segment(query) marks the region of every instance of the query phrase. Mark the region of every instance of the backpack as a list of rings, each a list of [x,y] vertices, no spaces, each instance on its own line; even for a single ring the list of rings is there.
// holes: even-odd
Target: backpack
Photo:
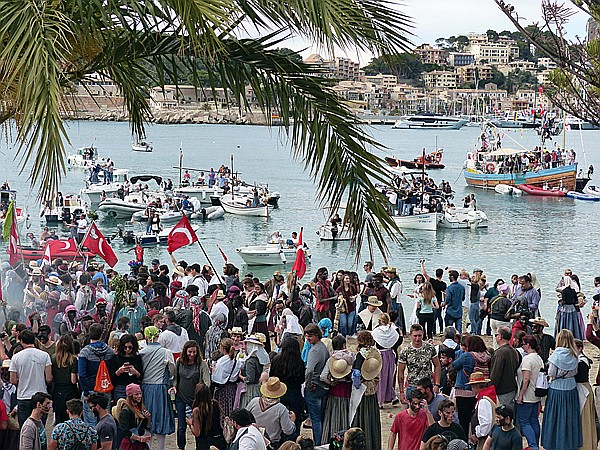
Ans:
[[[104,359],[101,360],[99,365],[94,388],[94,392],[106,393],[110,393],[114,389],[106,363]]]

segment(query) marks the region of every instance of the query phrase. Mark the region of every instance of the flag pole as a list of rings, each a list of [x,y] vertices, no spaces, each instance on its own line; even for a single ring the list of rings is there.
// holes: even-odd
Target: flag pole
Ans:
[[[213,270],[213,271],[217,277],[220,283],[221,284],[226,287],[226,284],[217,271],[212,263],[199,239],[195,242],[197,242],[206,259]]]

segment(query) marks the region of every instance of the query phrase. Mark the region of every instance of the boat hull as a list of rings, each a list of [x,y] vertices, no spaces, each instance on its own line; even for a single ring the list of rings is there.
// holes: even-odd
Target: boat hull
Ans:
[[[531,185],[527,184],[522,184],[524,185],[520,185],[520,189],[526,193],[530,195],[538,196],[553,197],[563,197],[566,195],[565,192],[558,190],[546,189]]]
[[[504,184],[512,186],[526,184],[536,186],[546,185],[551,188],[562,188],[566,190],[575,190],[576,184],[577,164],[573,164],[566,166],[540,170],[536,172],[500,174],[490,173],[479,173],[468,169],[463,171],[464,176],[467,183],[470,187],[485,188],[494,188],[499,184]]]
[[[386,157],[386,160],[391,167],[405,167],[411,169],[423,169],[423,165],[426,170],[440,170],[445,168],[445,165],[441,163],[426,163],[424,164],[420,162],[407,160],[397,159],[389,157]]]
[[[397,226],[402,229],[410,229],[430,231],[436,231],[440,220],[440,213],[422,213],[424,214],[406,215],[400,216],[399,214],[392,217]]]
[[[118,199],[108,199],[100,203],[98,209],[112,218],[119,219],[131,219],[134,213],[145,209],[145,205],[141,204],[132,203],[123,201],[115,201]]]
[[[488,228],[488,221],[487,217],[483,212],[462,208],[457,208],[454,210],[445,212],[441,217],[439,224],[440,228],[455,229],[465,229]]]
[[[594,194],[592,194],[582,193],[574,191],[570,191],[566,193],[566,196],[575,199],[587,201],[600,201],[600,197]]]
[[[52,254],[52,258],[61,258],[68,260],[83,261],[87,259],[89,260],[95,257],[97,254],[87,251],[80,252],[72,251],[59,251]],[[35,249],[24,247],[17,246],[17,253],[20,258],[21,254],[25,261],[34,261],[38,260],[43,259],[45,250],[43,249]]]
[[[317,235],[319,235],[321,241],[350,241],[352,237],[351,236],[351,231],[349,227],[345,226],[341,228],[337,228],[337,232],[334,237],[333,228],[328,224],[322,224],[316,232]]]
[[[292,264],[295,260],[297,252],[295,248],[281,248],[278,246],[249,246],[237,248],[236,252],[244,261],[248,265],[273,265]],[[308,262],[309,258],[308,251],[305,250],[305,256]]]

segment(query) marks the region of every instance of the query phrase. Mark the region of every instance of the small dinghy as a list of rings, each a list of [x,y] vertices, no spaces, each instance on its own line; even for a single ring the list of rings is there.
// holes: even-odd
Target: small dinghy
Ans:
[[[600,196],[591,194],[577,192],[575,191],[568,191],[565,196],[575,199],[589,201],[600,201]]]
[[[519,185],[520,189],[528,194],[533,195],[540,196],[561,197],[565,197],[566,193],[558,189],[546,189],[537,186],[526,184]]]
[[[600,187],[594,185],[590,185],[585,187],[582,192],[586,194],[600,197]]]
[[[496,185],[494,189],[496,193],[503,195],[521,196],[523,192],[519,189],[517,187],[506,184],[500,184]]]

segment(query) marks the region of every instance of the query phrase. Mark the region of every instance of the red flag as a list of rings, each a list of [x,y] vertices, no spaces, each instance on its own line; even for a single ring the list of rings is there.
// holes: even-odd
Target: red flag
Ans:
[[[77,244],[74,238],[66,240],[58,239],[60,240],[49,240],[47,243],[42,263],[43,264],[51,265],[51,261],[53,256],[61,256],[62,253],[69,252],[77,252]]]
[[[228,261],[228,259],[226,255],[218,244],[217,245],[217,246],[226,264]]]
[[[168,236],[168,244],[167,251],[170,253],[184,246],[186,246],[198,241],[198,238],[187,218],[184,214],[182,218],[172,229]]]
[[[18,262],[18,244],[19,240],[16,219],[16,215],[14,209],[14,203],[13,206],[13,214],[11,214],[10,236],[9,241],[9,262],[12,267]]]
[[[302,227],[299,236],[295,262],[292,267],[292,271],[295,271],[299,280],[305,275],[306,271],[306,262],[304,250],[303,245],[303,239],[302,235],[303,233],[303,229]]]
[[[104,236],[98,229],[93,221],[82,244],[92,252],[98,255],[105,260],[108,265],[112,268],[118,261],[118,259],[114,252],[114,251]]]

